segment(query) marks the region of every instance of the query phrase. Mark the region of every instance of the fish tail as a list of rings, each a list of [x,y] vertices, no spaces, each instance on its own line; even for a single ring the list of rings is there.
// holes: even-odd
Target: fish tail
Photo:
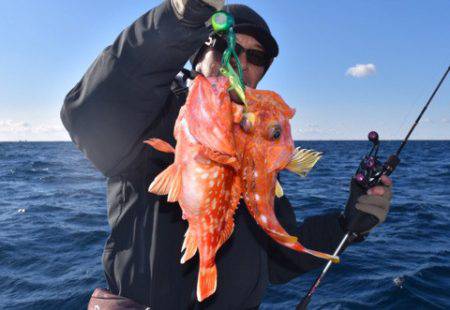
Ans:
[[[205,267],[200,265],[200,268],[198,277],[197,288],[197,298],[199,302],[203,301],[215,292],[217,287],[217,269],[215,263],[210,267]]]
[[[292,244],[296,244],[298,239],[297,237],[289,235],[289,234],[283,232],[279,232],[272,230],[267,230],[267,233],[276,241],[280,243],[285,245]]]
[[[298,242],[298,238],[285,233],[272,230],[267,230],[267,232],[274,240],[287,247],[297,251],[306,253],[322,259],[328,260],[334,263],[339,263],[340,261],[339,256],[332,255],[317,251],[308,249],[304,247]]]
[[[168,143],[160,139],[155,138],[151,138],[151,139],[146,140],[143,142],[162,152],[169,153],[175,153],[175,149]]]
[[[303,248],[302,252],[304,252],[314,256],[322,259],[331,261],[331,262],[336,264],[340,262],[340,258],[338,256],[332,255],[317,251],[304,248]]]

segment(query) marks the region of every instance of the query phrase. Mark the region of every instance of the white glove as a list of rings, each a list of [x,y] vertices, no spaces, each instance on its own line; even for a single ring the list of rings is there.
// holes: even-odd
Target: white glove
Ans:
[[[189,0],[170,0],[172,1],[172,5],[176,12],[179,16],[183,16],[185,11],[186,5],[188,5]],[[220,10],[224,5],[224,1],[226,0],[200,0],[203,2],[208,5],[213,7],[217,10]]]
[[[226,0],[202,0],[202,1],[218,10],[222,9],[223,5],[224,7],[224,1]]]

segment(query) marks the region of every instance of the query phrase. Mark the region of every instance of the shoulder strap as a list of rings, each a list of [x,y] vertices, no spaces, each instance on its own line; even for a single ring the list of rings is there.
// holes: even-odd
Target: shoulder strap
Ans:
[[[183,68],[177,75],[172,83],[171,87],[171,91],[178,97],[183,96],[185,97],[188,90],[187,81],[188,80],[193,80],[198,74],[198,72],[194,71],[190,71],[184,68]]]

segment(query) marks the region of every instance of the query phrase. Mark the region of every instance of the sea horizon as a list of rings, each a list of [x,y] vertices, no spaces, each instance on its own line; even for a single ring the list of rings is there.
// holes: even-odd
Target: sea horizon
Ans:
[[[106,183],[105,178],[70,141],[36,141],[22,142],[0,141],[0,193],[2,208],[0,216],[0,296],[4,309],[85,309],[95,287],[106,287],[102,264],[103,247],[110,233],[107,218]],[[450,193],[447,185],[450,181],[449,141],[414,140],[401,155],[402,161],[393,175],[394,195],[390,212],[385,222],[374,229],[364,242],[350,246],[341,256],[342,263],[332,268],[315,294],[310,308],[375,309],[423,308],[430,309],[445,309],[450,307],[450,262],[448,258],[450,243],[448,232],[450,228]],[[302,147],[319,150],[325,154],[306,178],[299,178],[289,173],[282,172],[281,181],[285,193],[293,205],[298,223],[312,216],[341,211],[348,196],[348,184],[362,156],[369,150],[370,142],[362,140],[301,141]],[[313,270],[296,278],[284,285],[270,285],[261,305],[261,310],[294,308],[321,270]],[[395,151],[400,140],[382,142],[380,158]]]

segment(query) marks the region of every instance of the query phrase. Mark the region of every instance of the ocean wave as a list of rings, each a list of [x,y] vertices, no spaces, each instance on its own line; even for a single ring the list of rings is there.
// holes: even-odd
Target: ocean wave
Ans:
[[[40,143],[0,144],[0,226],[0,297],[2,309],[78,309],[85,308],[94,287],[105,286],[101,260],[102,249],[108,234],[105,179],[71,143]],[[313,297],[310,309],[407,309],[424,308],[435,309],[450,308],[450,298],[448,290],[450,286],[450,240],[447,235],[450,230],[450,195],[447,182],[450,175],[450,165],[447,154],[450,150],[450,142],[417,143],[413,140],[401,164],[392,176],[394,183],[394,197],[390,213],[385,223],[375,228],[364,242],[350,246],[341,256],[343,263],[332,267]],[[283,171],[281,179],[286,195],[290,199],[299,222],[310,216],[342,210],[348,195],[348,183],[369,143],[363,142],[316,142],[301,142],[303,147],[324,151],[325,155],[314,170],[305,179]],[[286,284],[270,287],[262,305],[261,309],[286,309],[294,307],[312,283],[321,270],[314,270]],[[383,149],[388,155],[398,143],[383,143]]]

